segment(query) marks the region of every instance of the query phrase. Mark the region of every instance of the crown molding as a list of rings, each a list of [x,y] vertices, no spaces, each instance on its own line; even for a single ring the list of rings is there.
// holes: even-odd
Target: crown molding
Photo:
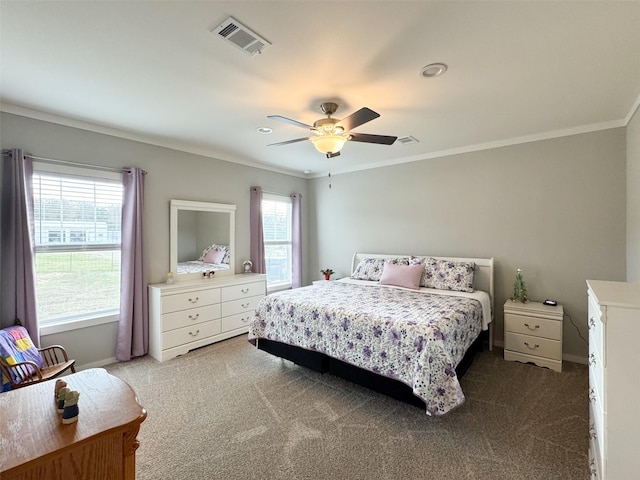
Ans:
[[[24,117],[88,131],[161,147],[228,162],[302,178],[309,178],[306,174],[296,171],[233,157],[226,157],[207,149],[169,140],[165,138],[144,135],[71,118],[44,112],[8,103],[0,102],[0,111]]]

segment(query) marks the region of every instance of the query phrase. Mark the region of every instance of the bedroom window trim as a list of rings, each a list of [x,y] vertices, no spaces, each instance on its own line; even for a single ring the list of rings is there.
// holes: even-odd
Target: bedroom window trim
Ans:
[[[121,226],[123,181],[121,172],[105,171],[66,165],[33,161],[33,178],[48,176],[57,179],[69,179],[115,185],[120,188],[120,201],[113,204],[121,207],[117,215],[119,224],[114,237],[109,238],[114,232],[102,232],[96,228],[97,217],[73,221],[83,223],[82,228],[68,228],[64,223],[65,219],[60,220],[61,227],[52,236],[48,233],[41,238],[57,238],[66,243],[50,245],[34,237],[34,253],[36,264],[36,292],[38,319],[42,336],[119,321],[118,320],[120,306],[121,242],[117,241],[117,235]],[[44,254],[92,255],[103,251],[110,259],[112,266],[108,278],[117,277],[118,285],[112,301],[103,308],[92,306],[84,311],[59,314],[48,314],[47,318],[43,318],[41,303],[42,287],[38,277],[43,272],[38,272],[38,257]],[[42,224],[48,220],[34,216],[34,226],[38,226],[37,231],[42,232]],[[43,192],[39,191],[38,185],[34,180],[34,206],[39,195]],[[94,203],[94,216],[97,212],[96,207],[102,204],[95,196],[88,204]],[[79,236],[78,231],[93,228],[92,234],[85,232]],[[68,198],[74,196],[61,193],[60,198]],[[105,192],[110,199],[114,198],[112,192]],[[55,295],[55,286],[48,295]],[[90,236],[95,243],[86,242]],[[94,185],[94,195],[98,194]],[[73,239],[80,240],[75,245]]]
[[[263,193],[262,204],[263,228],[263,235],[265,251],[265,258],[267,278],[267,292],[271,293],[292,288],[292,254],[293,243],[292,232],[292,200],[290,196],[270,193]],[[281,204],[287,204],[287,217],[286,239],[275,239],[269,240],[266,235],[268,222],[267,217],[270,213],[264,205],[268,202],[275,202]],[[285,246],[286,255],[285,266],[288,279],[284,281],[279,281],[269,280],[270,274],[273,279],[273,272],[270,273],[270,265],[272,270],[276,265],[273,257],[269,257],[269,247],[279,247]],[[276,263],[282,263],[281,261]]]

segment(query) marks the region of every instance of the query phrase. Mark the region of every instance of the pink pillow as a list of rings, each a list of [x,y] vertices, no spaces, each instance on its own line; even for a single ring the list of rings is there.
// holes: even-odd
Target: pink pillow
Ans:
[[[380,284],[385,285],[392,285],[412,289],[419,289],[420,280],[425,267],[424,264],[408,265],[399,265],[385,262],[383,271],[380,280]]]
[[[203,259],[203,262],[207,263],[216,264],[220,264],[224,258],[225,252],[224,250],[218,250],[214,249],[207,252]]]

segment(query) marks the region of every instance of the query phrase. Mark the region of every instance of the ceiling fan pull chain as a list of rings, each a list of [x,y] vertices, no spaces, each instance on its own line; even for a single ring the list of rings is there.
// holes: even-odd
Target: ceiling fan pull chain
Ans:
[[[328,177],[329,181],[329,189],[333,188],[332,187],[331,180],[331,161],[330,157],[328,161],[329,167]]]

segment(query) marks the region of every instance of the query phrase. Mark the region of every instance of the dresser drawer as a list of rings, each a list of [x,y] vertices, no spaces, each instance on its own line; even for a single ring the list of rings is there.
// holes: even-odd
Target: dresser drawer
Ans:
[[[605,345],[604,333],[605,327],[602,318],[600,307],[596,304],[594,304],[594,301],[590,296],[589,301],[588,314],[589,344],[589,351],[595,350],[599,353],[603,362],[603,366],[606,366]]]
[[[602,456],[601,456],[597,440],[592,434],[592,430],[590,428],[589,455],[589,476],[590,480],[603,480],[601,467],[602,463]]]
[[[547,338],[559,341],[562,337],[562,322],[515,314],[504,313],[505,331],[539,337]]]
[[[221,333],[221,320],[219,319],[190,326],[179,328],[162,333],[163,341],[163,348],[167,349],[192,342],[198,340]]]
[[[253,310],[247,312],[226,317],[222,318],[222,331],[224,332],[241,328],[245,327],[248,328],[255,314]]]
[[[604,413],[599,408],[598,403],[590,400],[589,405],[589,424],[590,452],[593,447],[594,456],[600,472],[602,470],[603,460],[605,456],[604,448],[605,444],[604,439],[605,439],[604,422]]]
[[[221,313],[221,308],[220,304],[215,304],[169,313],[162,316],[162,326],[163,332],[212,320],[220,319]]]
[[[224,302],[222,305],[222,316],[227,317],[232,315],[249,313],[253,314],[260,300],[264,296],[253,296],[255,297],[245,298],[228,302]]]
[[[162,296],[162,313],[168,313],[176,311],[190,309],[196,307],[219,303],[220,301],[220,288],[210,289],[196,290],[191,292]]]
[[[593,425],[598,438],[600,452],[604,453],[604,428],[605,412],[602,385],[591,370],[589,376],[589,389],[588,396],[590,412],[590,421]]]
[[[264,295],[266,290],[264,281],[259,281],[250,283],[232,286],[224,287],[222,289],[222,301],[224,302],[261,295]]]
[[[505,332],[505,350],[510,350],[522,353],[562,361],[562,344],[560,341],[509,332]]]

